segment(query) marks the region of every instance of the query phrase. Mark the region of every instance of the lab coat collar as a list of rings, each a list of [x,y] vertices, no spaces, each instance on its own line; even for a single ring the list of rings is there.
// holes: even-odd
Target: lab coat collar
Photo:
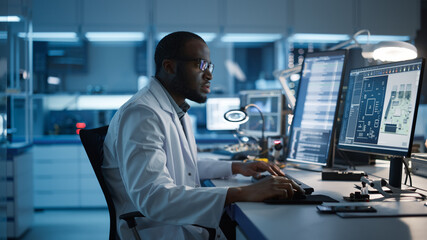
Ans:
[[[185,155],[188,155],[184,158],[191,161],[196,167],[197,152],[197,148],[194,137],[193,132],[191,128],[191,122],[187,113],[182,119],[182,124],[178,117],[178,116],[165,92],[166,91],[158,80],[152,77],[151,82],[149,84],[149,88],[151,92],[152,90],[153,95],[159,103],[160,107],[165,111],[171,114],[171,116],[180,136],[180,142],[184,144],[182,144]]]
[[[172,114],[176,115],[175,111],[166,94],[165,90],[159,81],[154,77],[152,77],[150,82],[149,84],[149,88],[151,92],[152,90],[153,95],[159,103],[162,109],[171,114]]]

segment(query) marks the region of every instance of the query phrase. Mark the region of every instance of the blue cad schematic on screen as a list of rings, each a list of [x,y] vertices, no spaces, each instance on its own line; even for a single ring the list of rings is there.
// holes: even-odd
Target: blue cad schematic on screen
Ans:
[[[410,142],[411,132],[413,127],[415,106],[420,75],[421,62],[408,62],[410,63],[400,65],[399,64],[351,70],[348,90],[348,94],[343,119],[343,123],[340,135],[339,145],[345,147],[361,147],[386,151],[399,151],[406,152]]]

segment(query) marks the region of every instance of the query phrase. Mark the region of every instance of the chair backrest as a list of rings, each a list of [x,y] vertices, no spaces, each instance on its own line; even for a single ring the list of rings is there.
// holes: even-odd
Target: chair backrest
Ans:
[[[107,203],[110,219],[110,228],[109,239],[113,240],[119,239],[117,232],[116,221],[116,214],[114,204],[110,193],[106,184],[105,180],[103,176],[101,167],[103,163],[104,158],[103,151],[103,147],[104,141],[108,130],[108,126],[109,125],[93,129],[82,129],[79,133],[81,141],[87,154],[91,164],[102,190]]]
[[[87,154],[93,169],[100,185],[107,203],[110,219],[110,227],[109,240],[115,240],[120,239],[117,232],[116,221],[116,213],[114,204],[112,198],[111,194],[106,184],[101,168],[103,163],[104,157],[104,153],[103,149],[104,141],[108,130],[108,126],[109,125],[93,129],[82,129],[79,133],[81,141]],[[123,214],[119,217],[125,216],[123,218],[129,225],[128,219],[131,219],[133,223],[135,217],[145,217],[139,212],[131,212],[133,213]],[[209,232],[209,239],[215,239],[216,234],[215,229],[203,227]],[[134,235],[139,236],[137,232]],[[195,226],[201,227],[203,226],[196,225]],[[132,228],[131,226],[128,227]]]

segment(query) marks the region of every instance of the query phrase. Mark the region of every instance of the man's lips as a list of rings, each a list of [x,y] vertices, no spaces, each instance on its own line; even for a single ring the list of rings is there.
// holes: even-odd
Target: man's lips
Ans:
[[[210,83],[205,83],[207,84],[202,85],[202,90],[207,93],[210,93]]]

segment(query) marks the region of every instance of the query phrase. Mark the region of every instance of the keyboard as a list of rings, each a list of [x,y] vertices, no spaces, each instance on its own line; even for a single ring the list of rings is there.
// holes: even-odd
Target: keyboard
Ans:
[[[308,195],[309,195],[314,192],[314,188],[295,178],[288,174],[286,174],[286,177],[291,180],[292,180],[299,185],[305,190],[305,194]]]
[[[314,192],[314,188],[297,179],[293,177],[288,174],[286,174],[286,177],[291,180],[292,180],[297,184],[301,186],[304,190],[306,195],[309,195],[313,193]],[[258,178],[253,178],[252,176],[252,181],[255,182],[259,181],[260,180],[265,177],[270,176],[269,174],[263,174]]]

